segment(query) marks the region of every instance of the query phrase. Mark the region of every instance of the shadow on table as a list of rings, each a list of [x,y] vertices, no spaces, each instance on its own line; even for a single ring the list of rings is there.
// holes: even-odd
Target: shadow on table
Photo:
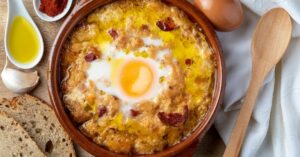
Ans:
[[[207,133],[204,137],[200,142],[197,147],[197,148],[196,152],[193,157],[222,157],[222,155],[225,149],[225,145],[219,135],[214,126],[207,132]]]

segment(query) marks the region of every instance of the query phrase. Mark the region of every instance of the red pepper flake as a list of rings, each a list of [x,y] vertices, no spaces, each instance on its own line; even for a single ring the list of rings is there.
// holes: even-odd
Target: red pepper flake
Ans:
[[[139,115],[141,113],[139,111],[132,109],[130,110],[131,112],[132,117],[135,117]]]
[[[144,23],[141,27],[141,30],[144,31],[149,31],[149,26],[145,24]]]
[[[49,16],[53,17],[58,15],[58,14],[62,13],[65,8],[67,4],[68,0],[40,0],[40,3],[39,10],[44,13],[48,15]]]
[[[188,108],[186,105],[184,108],[184,112],[183,114],[177,113],[168,113],[168,114],[164,112],[159,112],[158,115],[159,119],[164,123],[171,126],[178,127],[184,124],[185,122],[188,118]]]
[[[191,59],[186,59],[185,62],[185,64],[189,66],[193,64],[195,62]]]
[[[110,29],[108,32],[110,35],[114,40],[119,36],[117,31],[113,29]]]
[[[91,62],[97,59],[97,57],[94,52],[91,52],[89,53],[84,57],[85,61],[90,62]]]
[[[188,115],[189,111],[188,110],[188,106],[184,106],[184,117],[185,121],[188,119]]]
[[[101,117],[107,112],[107,108],[104,106],[103,106],[99,108],[98,116]]]
[[[171,17],[167,17],[166,19],[161,20],[156,23],[156,24],[161,30],[166,31],[171,31],[178,28],[178,27],[175,23],[173,19]]]

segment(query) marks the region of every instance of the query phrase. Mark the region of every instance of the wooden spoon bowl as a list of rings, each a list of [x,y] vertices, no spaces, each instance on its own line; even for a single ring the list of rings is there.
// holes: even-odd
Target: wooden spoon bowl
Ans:
[[[61,54],[64,44],[68,38],[69,35],[77,24],[90,13],[96,9],[114,1],[115,0],[99,0],[95,1],[82,1],[75,7],[73,11],[63,24],[54,42],[50,56],[49,62],[48,81],[48,87],[50,98],[57,116],[60,122],[72,139],[86,150],[95,156],[112,157],[123,157],[124,155],[114,153],[96,144],[90,139],[81,133],[74,123],[72,121],[62,101],[62,94],[60,86],[61,81],[60,74],[60,64]],[[180,143],[155,154],[149,155],[149,157],[166,157],[173,156],[185,150],[189,147],[201,137],[203,137],[212,124],[217,111],[217,109],[222,99],[224,88],[224,63],[219,42],[212,26],[202,13],[189,3],[183,0],[164,0],[162,1],[172,6],[176,6],[182,10],[196,23],[201,27],[203,32],[206,36],[209,43],[215,55],[216,62],[215,83],[212,102],[203,121],[198,126],[193,133]]]

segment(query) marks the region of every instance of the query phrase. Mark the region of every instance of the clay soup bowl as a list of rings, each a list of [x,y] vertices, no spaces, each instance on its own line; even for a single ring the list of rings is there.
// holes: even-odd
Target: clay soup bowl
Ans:
[[[95,1],[89,0],[85,0],[79,2],[64,22],[58,33],[53,45],[49,59],[48,80],[48,87],[50,98],[56,114],[61,124],[73,140],[90,153],[96,156],[109,157],[125,157],[125,155],[114,153],[95,143],[90,139],[81,133],[74,122],[71,119],[67,110],[64,106],[62,99],[62,94],[60,85],[61,81],[60,72],[60,62],[62,49],[65,42],[75,26],[90,13],[98,8],[116,0],[99,0]],[[190,3],[184,0],[161,0],[169,5],[176,6],[185,12],[193,22],[197,23],[202,29],[202,31],[205,35],[209,44],[215,55],[216,60],[215,81],[212,102],[204,119],[186,139],[175,145],[155,154],[146,155],[150,157],[166,157],[173,156],[182,152],[191,146],[195,142],[205,134],[213,123],[218,107],[221,103],[224,90],[224,82],[225,78],[224,71],[224,63],[219,42],[213,27],[204,15]],[[135,155],[139,157],[143,155]]]

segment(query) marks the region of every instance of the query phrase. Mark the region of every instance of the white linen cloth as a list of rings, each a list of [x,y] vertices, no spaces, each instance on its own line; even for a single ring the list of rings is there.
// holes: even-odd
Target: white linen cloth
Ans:
[[[240,157],[300,157],[300,24],[300,0],[242,0],[245,10],[245,18],[243,24],[239,29],[232,32],[218,32],[225,58],[226,70],[227,78],[224,102],[218,114],[215,122],[215,126],[225,143],[227,143],[239,112],[241,104],[249,83],[251,68],[251,52],[250,47],[252,34],[260,16],[272,8],[277,7],[281,7],[288,11],[294,21],[293,28],[293,37],[289,47],[282,61],[277,65],[275,70],[271,72],[266,80],[257,100],[256,106],[252,115],[245,140],[241,150]]]

